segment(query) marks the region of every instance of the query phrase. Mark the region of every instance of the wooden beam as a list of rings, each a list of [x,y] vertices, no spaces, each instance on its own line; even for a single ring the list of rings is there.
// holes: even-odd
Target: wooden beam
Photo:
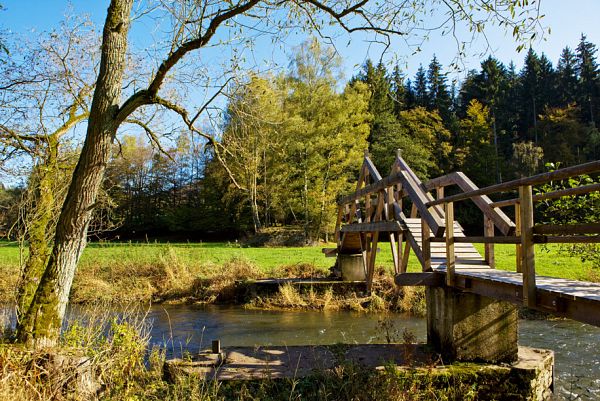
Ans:
[[[372,240],[371,240],[369,256],[369,261],[367,275],[367,293],[371,293],[375,268],[375,264],[377,252],[377,248],[378,242],[379,232],[374,232],[372,235]]]
[[[454,240],[455,243],[466,243],[503,244],[516,244],[521,242],[521,238],[516,236],[507,236],[509,237],[501,236],[492,237],[478,236],[470,236],[468,237],[455,237]],[[436,243],[440,242],[445,243],[445,237],[433,237],[429,240]]]
[[[600,171],[600,160],[599,160],[550,172],[510,181],[467,192],[428,202],[427,205],[429,207],[449,202],[455,202],[482,195],[488,195],[493,193],[510,191],[523,186],[530,186],[545,183],[551,181],[564,179],[584,174],[594,173]]]
[[[396,285],[401,286],[444,286],[444,275],[440,273],[434,272],[420,272],[418,273],[404,273],[395,275],[395,280]]]
[[[420,263],[423,263],[423,255],[415,237],[414,237],[410,231],[406,231],[406,245],[404,248],[404,252],[400,261],[400,273],[406,273],[408,266],[408,258],[410,257],[410,253],[411,247]],[[410,210],[410,217],[414,219],[417,217],[417,208],[413,202],[412,208]],[[406,221],[406,216],[402,213],[401,209],[399,213],[401,221]]]
[[[454,227],[454,204],[451,202],[446,204],[445,211],[445,219],[446,227],[450,227],[446,232],[446,285],[450,286],[454,286],[455,282],[455,264],[456,264],[454,248],[454,230],[451,228]]]
[[[515,217],[516,229],[515,234],[517,237],[521,237],[521,223],[520,206],[517,202],[515,205]],[[522,246],[520,243],[516,245],[515,255],[516,253],[516,270],[518,273],[522,273]]]
[[[495,260],[494,243],[485,243],[485,253],[484,259],[491,268],[495,268]],[[495,238],[494,228],[495,228],[493,220],[486,215],[484,215],[484,237]]]
[[[382,176],[381,175],[369,157],[368,156],[364,158],[364,163],[366,167],[368,172],[375,182],[382,180]]]
[[[430,191],[437,188],[441,188],[452,185],[455,185],[455,172],[442,176],[431,179],[423,184],[426,190]]]
[[[426,220],[423,217],[421,220],[422,245],[421,249],[422,255],[422,267],[424,272],[431,271],[431,260],[430,237],[430,230]]]
[[[440,187],[436,187],[436,198],[439,199],[443,198],[444,196],[444,187],[442,186]]]
[[[515,230],[515,225],[505,213],[499,209],[489,206],[492,202],[490,198],[484,195],[472,197],[472,200],[476,205],[484,214],[486,216],[491,219],[501,232],[505,235],[512,235]],[[475,191],[479,189],[463,172],[458,172],[453,175],[457,186],[458,185],[463,192]]]
[[[366,185],[363,189],[358,188],[354,193],[338,198],[337,204],[346,204],[363,197],[368,194],[380,191],[389,187],[396,184],[401,183],[401,178],[400,174],[395,174],[382,179],[374,184]]]
[[[590,235],[568,236],[556,236],[538,235],[534,235],[534,243],[538,244],[551,243],[600,243],[600,235]]]
[[[551,199],[556,199],[567,196],[572,196],[585,194],[597,191],[600,191],[600,183],[594,184],[560,190],[542,194],[534,195],[533,200],[534,202],[539,201]],[[493,207],[503,207],[513,205],[519,202],[519,198],[510,199],[494,202],[490,205]]]
[[[521,231],[522,259],[523,281],[523,291],[524,305],[528,307],[535,307],[536,303],[536,288],[535,265],[535,255],[533,237],[533,213],[532,188],[530,184],[519,187],[520,201]]]
[[[399,170],[408,174],[408,175],[425,196],[428,201],[432,201],[433,198],[425,186],[419,178],[410,167],[398,153],[394,166],[395,165]],[[443,210],[440,206],[434,207],[432,213],[437,214],[438,217],[443,220]]]
[[[564,235],[587,234],[600,234],[600,223],[584,223],[582,224],[575,224],[565,225],[549,224],[537,225],[533,227],[533,234],[553,234]]]
[[[355,223],[342,226],[340,230],[342,232],[399,232],[403,231],[401,224],[397,221],[376,221],[378,222],[362,223]]]
[[[426,205],[428,200],[426,194],[417,184],[412,178],[410,174],[405,171],[401,171],[400,173],[402,177],[403,188],[407,191],[411,200],[418,210],[422,218],[424,218],[436,237],[442,236],[445,228],[445,224],[438,214],[431,213]]]

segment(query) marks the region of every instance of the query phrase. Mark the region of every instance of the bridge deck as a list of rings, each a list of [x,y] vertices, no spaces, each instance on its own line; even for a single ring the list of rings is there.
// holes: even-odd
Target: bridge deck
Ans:
[[[521,304],[523,299],[522,288],[523,278],[521,273],[492,269],[472,244],[458,242],[455,246],[456,263],[455,267],[456,281],[456,287],[462,290]],[[600,284],[596,283],[541,276],[536,276],[537,292],[537,304],[536,309],[557,315],[571,318],[600,327]],[[445,274],[446,268],[446,251],[444,243],[431,242],[432,269],[434,273]],[[407,230],[407,235],[412,236],[420,249],[422,249],[422,242],[421,223],[420,219],[405,219],[404,223]],[[455,237],[464,237],[463,229],[455,221],[454,230]]]

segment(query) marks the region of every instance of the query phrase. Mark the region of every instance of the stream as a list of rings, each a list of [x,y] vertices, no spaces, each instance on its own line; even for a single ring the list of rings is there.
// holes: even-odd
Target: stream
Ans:
[[[406,330],[414,335],[414,341],[426,342],[426,319],[391,313],[385,315],[342,311],[278,311],[245,309],[237,306],[152,305],[147,311],[146,320],[149,324],[150,346],[165,347],[168,358],[179,357],[185,352],[193,353],[209,348],[213,339],[219,339],[222,346],[290,345],[321,345],[341,343],[386,343],[386,331],[392,341],[403,342],[402,333]],[[569,320],[519,320],[519,345],[553,350],[555,354],[555,400],[600,400],[600,328]],[[71,319],[81,315],[81,307],[74,307],[67,313]],[[3,310],[5,315],[11,308],[5,306]],[[387,331],[381,321],[386,321]],[[10,319],[14,323],[14,314]]]
[[[151,344],[166,347],[168,356],[179,356],[186,350],[192,353],[210,347],[211,340],[219,338],[223,347],[232,346],[325,344],[346,343],[386,343],[386,336],[380,320],[382,315],[339,311],[280,311],[250,310],[239,307],[219,306],[153,305],[147,314],[151,324]],[[552,349],[555,353],[555,400],[600,400],[600,328],[568,320],[520,320],[519,325],[519,344],[530,347]],[[393,324],[387,331],[393,340],[402,342],[402,332],[407,328],[420,343],[426,341],[426,323],[424,319],[398,314],[389,314],[386,321]]]

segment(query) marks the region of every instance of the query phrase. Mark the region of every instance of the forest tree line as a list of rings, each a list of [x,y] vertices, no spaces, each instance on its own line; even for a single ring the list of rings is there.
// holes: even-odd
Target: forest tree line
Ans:
[[[550,162],[568,166],[600,158],[600,134],[596,126],[600,111],[600,83],[595,46],[583,36],[574,50],[566,46],[555,66],[545,55],[529,49],[519,71],[513,62],[506,64],[492,57],[487,58],[460,83],[451,82],[435,55],[428,66],[420,66],[414,77],[407,77],[398,65],[391,68],[384,64],[367,61],[358,73],[347,81],[342,78],[341,61],[334,51],[313,40],[300,47],[292,58],[288,72],[277,74],[253,75],[229,87],[220,140],[226,150],[218,157],[191,133],[183,132],[168,148],[160,150],[136,136],[124,136],[117,146],[107,171],[104,188],[111,201],[109,207],[113,230],[101,235],[114,238],[174,237],[187,238],[231,238],[275,225],[296,225],[302,227],[307,239],[325,238],[333,230],[336,196],[352,190],[364,151],[368,151],[383,176],[387,174],[397,149],[422,179],[458,170],[465,172],[479,187],[539,172]],[[17,195],[18,191],[3,192],[5,204]]]

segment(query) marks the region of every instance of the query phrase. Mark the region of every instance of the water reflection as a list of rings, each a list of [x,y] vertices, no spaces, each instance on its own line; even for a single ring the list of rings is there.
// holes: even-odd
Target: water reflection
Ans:
[[[223,346],[231,345],[244,346],[267,345],[286,345],[352,343],[364,343],[385,342],[385,334],[379,323],[380,315],[330,311],[322,312],[312,311],[279,311],[247,310],[235,307],[221,307],[209,306],[205,307],[183,306],[153,306],[148,316],[153,322],[152,343],[162,345],[176,345],[176,350],[182,343],[194,350],[207,347],[212,339],[220,339]],[[421,319],[391,313],[389,319],[397,330],[396,336],[400,341],[402,329],[407,328],[416,335],[419,340],[426,340],[426,328]]]
[[[385,342],[385,335],[379,322],[381,315],[344,312],[278,311],[246,310],[238,307],[199,307],[179,306],[153,306],[148,316],[153,320],[152,343],[162,345],[168,344],[168,354],[175,355],[186,347],[191,352],[208,347],[212,339],[220,339],[223,345],[253,346],[258,345],[284,345]],[[550,321],[536,321],[526,320],[519,323],[519,341],[521,345],[554,350],[556,359],[555,372],[555,400],[600,400],[600,328],[587,325],[568,320]],[[396,330],[395,338],[401,341],[401,332],[406,328],[415,334],[417,341],[426,342],[426,323],[424,319],[390,313],[389,318]]]

